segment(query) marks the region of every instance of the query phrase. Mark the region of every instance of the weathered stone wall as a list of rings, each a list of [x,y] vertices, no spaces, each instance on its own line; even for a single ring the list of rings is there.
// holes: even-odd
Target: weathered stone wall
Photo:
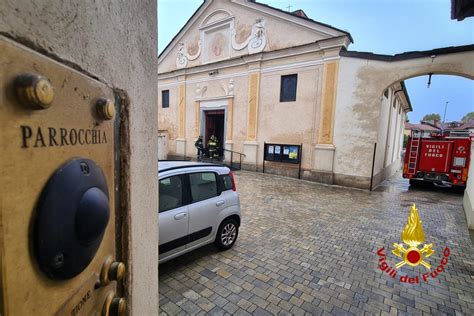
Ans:
[[[156,42],[157,38],[156,13],[156,1],[123,2],[102,0],[72,1],[51,0],[47,1],[18,1],[0,1],[0,33],[29,47],[77,69],[105,83],[111,87],[125,91],[131,103],[127,113],[129,141],[130,145],[126,153],[128,164],[125,171],[129,176],[126,180],[129,186],[128,209],[134,211],[127,214],[129,241],[126,251],[129,263],[126,284],[129,291],[128,304],[133,315],[158,315],[158,250],[158,226],[157,217],[158,201],[157,178],[157,170],[157,141]]]
[[[373,188],[382,181],[392,176],[401,166],[401,151],[403,138],[402,134],[406,117],[405,109],[408,110],[408,104],[403,103],[396,95],[402,93],[400,84],[397,84],[387,89],[387,96],[381,93],[380,100],[380,112],[378,122],[377,146],[375,155],[373,179],[372,184]]]

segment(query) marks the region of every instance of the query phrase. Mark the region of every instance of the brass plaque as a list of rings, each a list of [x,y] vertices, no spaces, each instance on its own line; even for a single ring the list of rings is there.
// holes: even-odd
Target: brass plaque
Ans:
[[[80,316],[101,315],[103,303],[110,292],[114,292],[112,283],[107,286],[105,291],[102,289],[98,294],[96,291],[95,286],[99,276],[97,274],[93,274],[82,286],[55,314],[55,316],[69,315],[72,316]]]
[[[47,57],[0,36],[0,173],[1,177],[0,204],[0,315],[49,315],[61,311],[69,315],[75,315],[74,308],[83,300],[84,309],[89,315],[101,311],[104,298],[111,290],[115,291],[115,282],[108,286],[96,289],[92,286],[106,258],[115,255],[114,119],[104,120],[96,113],[96,101],[102,98],[114,100],[113,91],[104,84]],[[108,188],[110,215],[103,239],[95,256],[85,270],[73,278],[65,280],[52,280],[45,275],[36,262],[32,239],[36,206],[41,193],[50,176],[69,159],[83,157],[94,161],[102,170],[105,176]],[[34,90],[26,90],[37,106],[25,106],[15,92],[14,79],[21,73],[35,74],[50,81],[55,97],[50,94],[52,89],[44,79]]]

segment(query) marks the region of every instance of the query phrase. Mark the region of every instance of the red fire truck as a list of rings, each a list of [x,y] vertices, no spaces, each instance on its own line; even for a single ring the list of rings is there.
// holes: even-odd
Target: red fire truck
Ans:
[[[445,186],[458,186],[465,187],[467,182],[472,136],[465,132],[447,132],[436,134],[432,134],[424,136],[422,131],[413,129],[408,140],[404,161],[403,177],[410,179],[410,184],[415,184],[419,181],[426,181]]]

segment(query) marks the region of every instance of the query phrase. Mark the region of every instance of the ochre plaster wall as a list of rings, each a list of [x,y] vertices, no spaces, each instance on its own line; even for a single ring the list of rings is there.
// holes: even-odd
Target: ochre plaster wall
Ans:
[[[302,167],[308,170],[312,169],[313,149],[319,138],[319,127],[323,116],[321,110],[322,87],[325,63],[321,58],[321,53],[312,53],[311,56],[303,55],[294,57],[290,60],[295,66],[288,65],[289,60],[284,58],[250,66],[246,65],[220,69],[218,74],[210,76],[207,72],[198,72],[184,76],[179,81],[173,78],[160,80],[158,90],[161,99],[161,90],[170,89],[170,107],[163,109],[159,99],[160,130],[169,130],[169,151],[171,155],[176,155],[176,139],[179,139],[179,96],[179,87],[185,85],[186,104],[185,123],[186,155],[194,158],[196,151],[194,145],[197,130],[201,131],[201,126],[197,127],[195,122],[202,123],[199,117],[204,103],[211,101],[218,105],[227,106],[227,115],[229,115],[229,104],[233,105],[232,138],[225,147],[238,152],[245,152],[244,143],[249,141],[256,142],[258,153],[256,160],[260,169],[263,158],[263,142],[276,142],[294,144],[303,144],[303,156]],[[281,75],[298,74],[297,97],[295,102],[280,102],[280,89]],[[328,104],[329,111],[326,115],[331,123],[334,109],[334,98],[328,98],[333,104]],[[229,81],[233,82],[233,97],[228,97]],[[334,92],[335,76],[333,72],[330,86],[332,95]],[[298,63],[305,63],[309,61],[314,64],[309,66],[298,66]],[[230,133],[228,121],[226,133]],[[280,165],[284,168],[293,166],[287,165]],[[256,67],[259,71],[248,70]]]

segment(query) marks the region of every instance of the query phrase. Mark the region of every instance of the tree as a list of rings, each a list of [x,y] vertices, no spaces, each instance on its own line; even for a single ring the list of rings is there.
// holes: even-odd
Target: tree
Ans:
[[[405,134],[402,136],[404,137],[403,142],[403,148],[406,148],[407,146],[409,136]]]
[[[441,119],[441,118],[440,114],[432,113],[431,114],[427,114],[423,117],[422,121],[433,121],[435,120],[440,121]]]
[[[474,120],[474,112],[470,112],[463,116],[462,120],[461,118],[461,122],[463,122],[464,123],[469,121],[470,120]]]

